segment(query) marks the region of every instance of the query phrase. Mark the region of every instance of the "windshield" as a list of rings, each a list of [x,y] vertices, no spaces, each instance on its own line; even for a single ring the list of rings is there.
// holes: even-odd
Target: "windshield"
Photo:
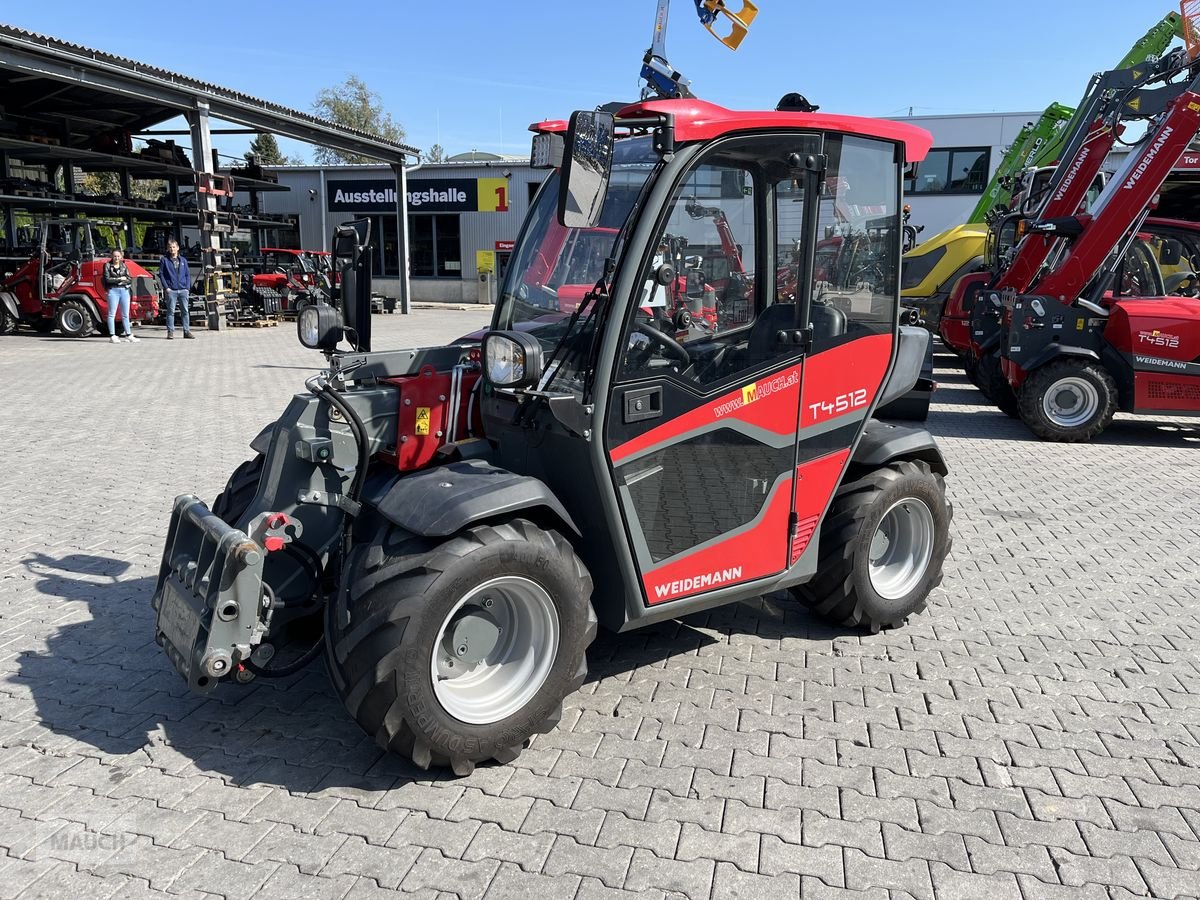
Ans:
[[[567,228],[558,223],[556,214],[560,184],[558,171],[552,174],[538,195],[501,287],[496,328],[532,331],[541,340],[548,360],[568,331],[569,320],[605,274],[604,261],[613,255],[615,242],[644,185],[660,158],[653,151],[650,136],[639,136],[616,141],[611,177],[598,225],[587,229]],[[582,340],[587,331],[579,321],[574,337]],[[585,311],[584,319],[599,312],[594,306]],[[565,371],[558,373],[561,381]]]

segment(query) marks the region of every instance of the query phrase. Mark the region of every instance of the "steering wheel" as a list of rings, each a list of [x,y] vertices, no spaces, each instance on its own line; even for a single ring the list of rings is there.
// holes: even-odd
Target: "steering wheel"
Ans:
[[[1169,276],[1165,279],[1164,286],[1164,292],[1168,295],[1173,295],[1181,291],[1184,285],[1187,283],[1189,292],[1193,292],[1200,284],[1200,277],[1193,271],[1177,272]]]
[[[647,337],[650,341],[659,346],[666,355],[673,358],[686,368],[691,365],[692,360],[687,350],[671,336],[647,323],[639,322],[635,324],[635,330]]]

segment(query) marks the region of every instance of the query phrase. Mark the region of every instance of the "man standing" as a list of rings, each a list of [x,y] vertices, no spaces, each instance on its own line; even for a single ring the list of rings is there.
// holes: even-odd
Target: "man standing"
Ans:
[[[160,258],[159,277],[167,297],[167,340],[174,340],[174,323],[177,302],[181,307],[184,339],[194,339],[190,327],[190,316],[188,306],[190,275],[187,260],[181,255],[178,241],[172,237],[167,240],[167,254]]]

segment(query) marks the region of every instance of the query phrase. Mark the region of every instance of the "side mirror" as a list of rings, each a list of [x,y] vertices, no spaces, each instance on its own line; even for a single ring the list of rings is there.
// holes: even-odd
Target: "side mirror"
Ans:
[[[483,371],[485,379],[496,388],[513,389],[536,386],[540,381],[543,373],[543,353],[541,344],[536,338],[525,332],[509,330],[487,332],[482,341]]]
[[[558,209],[558,222],[566,228],[592,228],[599,223],[611,170],[614,140],[614,116],[610,113],[582,111],[575,111],[571,117],[564,148]]]

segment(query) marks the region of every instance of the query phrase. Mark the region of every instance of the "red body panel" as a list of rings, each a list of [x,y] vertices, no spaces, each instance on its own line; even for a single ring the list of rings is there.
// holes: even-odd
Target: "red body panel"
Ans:
[[[849,449],[844,449],[799,466],[796,473],[794,502],[797,519],[797,529],[793,536],[791,547],[790,564],[795,564],[806,549],[835,490],[840,482],[843,471],[850,455]]]
[[[400,471],[414,471],[432,463],[439,449],[453,439],[466,439],[470,431],[481,435],[482,427],[478,403],[474,410],[473,421],[469,421],[470,395],[481,374],[477,368],[463,368],[457,406],[457,415],[453,414],[452,372],[438,372],[431,366],[424,366],[418,374],[386,379],[382,381],[398,388],[397,400],[399,408],[395,462]]]
[[[800,424],[801,430],[870,406],[880,389],[891,360],[893,339],[891,334],[881,334],[860,338],[842,346],[811,356],[805,367],[802,391]]]
[[[1188,375],[1173,375],[1155,372],[1138,372],[1135,376],[1135,411],[1140,412],[1160,411],[1165,412],[1200,412],[1200,377]]]
[[[1200,299],[1179,297],[1124,299],[1114,304],[1105,331],[1105,337],[1113,347],[1120,351],[1182,362],[1193,362],[1200,358]]]
[[[987,272],[968,274],[959,279],[946,302],[939,324],[939,334],[945,343],[957,352],[966,353],[972,349],[971,331],[971,317],[965,306],[965,299],[970,289],[984,287],[991,280],[991,274]]]

